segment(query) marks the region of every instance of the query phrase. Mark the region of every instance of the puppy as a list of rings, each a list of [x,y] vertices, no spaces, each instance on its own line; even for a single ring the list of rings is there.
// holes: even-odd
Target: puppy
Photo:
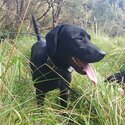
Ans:
[[[92,44],[90,35],[83,29],[80,27],[73,25],[67,24],[63,24],[56,27],[49,32],[47,34],[45,38],[46,38],[46,42],[42,40],[42,38],[39,29],[35,20],[34,16],[32,16],[32,19],[34,27],[37,37],[38,41],[32,46],[31,53],[30,65],[32,70],[32,76],[36,90],[36,92],[37,104],[41,106],[44,104],[44,101],[46,93],[55,89],[59,89],[60,91],[60,103],[62,107],[67,107],[68,92],[70,88],[69,84],[71,81],[71,77],[72,69],[74,68],[78,73],[83,74],[87,74],[90,79],[95,83],[97,82],[94,71],[93,70],[90,64],[91,63],[97,62],[103,59],[105,55],[105,52],[101,50]]]

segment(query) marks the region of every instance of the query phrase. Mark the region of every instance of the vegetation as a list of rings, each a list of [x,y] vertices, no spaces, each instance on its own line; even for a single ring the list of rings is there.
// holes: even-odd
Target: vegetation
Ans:
[[[71,87],[80,94],[77,96],[71,93],[70,95],[68,108],[64,110],[59,110],[61,109],[58,101],[59,99],[58,94],[58,90],[48,93],[48,95],[45,102],[45,106],[42,115],[36,104],[34,89],[33,84],[31,77],[29,65],[29,61],[30,49],[32,45],[36,41],[34,37],[28,37],[22,36],[18,38],[15,44],[10,44],[6,39],[5,43],[1,43],[0,48],[1,71],[0,92],[0,121],[1,125],[18,125],[16,124],[23,125],[34,125],[32,124],[39,125],[68,125],[68,123],[75,125],[115,125],[124,124],[125,120],[124,106],[125,104],[124,95],[122,95],[118,92],[118,88],[123,87],[119,85],[112,85],[108,83],[103,82],[106,76],[114,72],[125,68],[122,64],[125,58],[124,55],[124,47],[123,49],[124,42],[122,42],[123,38],[119,37],[114,39],[107,36],[103,35],[96,37],[91,32],[94,44],[106,51],[107,55],[105,59],[100,62],[93,64],[96,68],[97,72],[98,82],[97,86],[92,85],[86,76],[82,76],[74,72]],[[68,115],[59,115],[62,113],[66,113]]]
[[[124,85],[111,84],[103,81],[105,78],[116,71],[125,70],[124,59],[125,61],[124,29],[125,22],[123,13],[125,9],[123,5],[124,5],[124,0],[107,0],[103,1],[97,0],[88,0],[84,1],[80,0],[77,1],[73,0],[70,1],[66,0],[65,1],[61,0],[61,9],[60,13],[56,17],[52,18],[59,9],[58,6],[58,0],[53,1],[49,0],[36,0],[32,1],[14,0],[10,1],[10,0],[2,1],[0,3],[1,7],[0,8],[1,13],[0,14],[1,21],[0,25],[1,29],[0,34],[2,35],[6,33],[8,35],[11,31],[16,33],[14,40],[9,39],[9,37],[0,43],[0,124],[3,125],[124,125],[125,121],[125,100],[124,93],[118,92],[122,87],[124,90]],[[30,26],[31,24],[27,23],[27,20],[30,20],[31,12],[37,16],[39,24],[42,26],[42,34],[46,35],[45,34],[48,29],[52,27],[57,25],[57,23],[74,23],[80,25],[88,30],[91,35],[93,43],[100,48],[106,52],[106,57],[101,61],[97,63],[93,64],[96,69],[97,73],[98,83],[96,86],[92,84],[86,76],[79,75],[75,71],[73,74],[73,78],[71,86],[73,89],[79,93],[79,95],[70,94],[68,105],[68,108],[62,110],[59,104],[58,90],[53,91],[48,93],[42,113],[40,111],[36,104],[35,94],[29,66],[30,50],[31,46],[36,42],[36,36],[25,34],[20,34],[21,32],[26,31],[29,33],[33,32]],[[95,27],[93,18],[95,19],[97,27],[97,32],[96,33],[93,27]],[[17,10],[20,10],[20,16],[16,16],[19,14]],[[21,7],[26,8],[21,10]],[[115,34],[114,31],[119,31]],[[7,4],[9,8],[7,10]],[[17,4],[19,8],[17,9]],[[10,2],[14,2],[13,4]],[[85,7],[83,10],[83,6]],[[56,18],[56,22],[54,21]]]
[[[71,1],[65,0],[27,0],[29,1],[21,0],[1,0],[0,5],[0,25],[1,31],[3,34],[7,31],[12,32],[18,32],[19,28],[23,21],[23,27],[19,30],[30,32],[32,23],[31,18],[31,14],[33,14],[37,17],[37,21],[38,21],[41,27],[41,31],[54,27],[58,24],[63,23],[70,23],[77,24],[86,28],[91,28],[89,29],[95,30],[96,33],[105,32],[109,34],[107,35],[113,36],[117,36],[124,35],[125,33],[125,0],[76,0],[69,0]]]

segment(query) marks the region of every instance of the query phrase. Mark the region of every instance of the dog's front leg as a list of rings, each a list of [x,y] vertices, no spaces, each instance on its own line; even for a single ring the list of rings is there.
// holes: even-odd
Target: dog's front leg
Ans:
[[[37,105],[40,106],[40,107],[44,105],[45,95],[46,94],[41,91],[42,90],[36,89],[36,93]]]
[[[63,83],[65,81],[62,81],[62,86],[60,88],[60,103],[63,108],[66,108],[67,106],[68,97],[68,93],[69,93],[67,88],[65,87]]]

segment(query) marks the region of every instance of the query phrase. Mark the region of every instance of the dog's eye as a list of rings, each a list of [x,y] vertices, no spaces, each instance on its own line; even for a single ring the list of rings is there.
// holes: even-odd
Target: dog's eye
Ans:
[[[83,40],[83,38],[81,37],[76,38],[79,40]]]

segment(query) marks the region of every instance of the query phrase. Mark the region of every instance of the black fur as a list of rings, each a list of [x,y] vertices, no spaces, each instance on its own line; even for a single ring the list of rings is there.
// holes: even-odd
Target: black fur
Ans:
[[[70,66],[74,67],[77,72],[81,74],[84,74],[81,68],[72,64],[73,63],[69,60],[73,57],[77,58],[82,61],[89,63],[91,63],[99,61],[104,58],[105,54],[105,52],[96,47],[91,43],[91,39],[89,34],[86,31],[79,27],[74,25],[64,24],[61,25],[56,27],[52,30],[46,35],[46,42],[45,42],[41,39],[41,35],[35,19],[33,15],[32,18],[34,26],[38,41],[32,46],[31,53],[31,57],[30,62],[31,60],[32,77],[35,83],[34,85],[36,89],[36,93],[37,101],[38,105],[43,105],[45,96],[45,94],[49,91],[56,89],[60,89],[60,100],[61,106],[66,107],[67,107],[67,103],[68,95],[69,84],[71,81],[71,77]]]
[[[117,81],[115,82],[122,84],[120,83],[125,83],[125,71],[121,71],[123,72],[116,73],[112,75],[107,78],[106,77],[105,83],[107,81],[112,82]]]

